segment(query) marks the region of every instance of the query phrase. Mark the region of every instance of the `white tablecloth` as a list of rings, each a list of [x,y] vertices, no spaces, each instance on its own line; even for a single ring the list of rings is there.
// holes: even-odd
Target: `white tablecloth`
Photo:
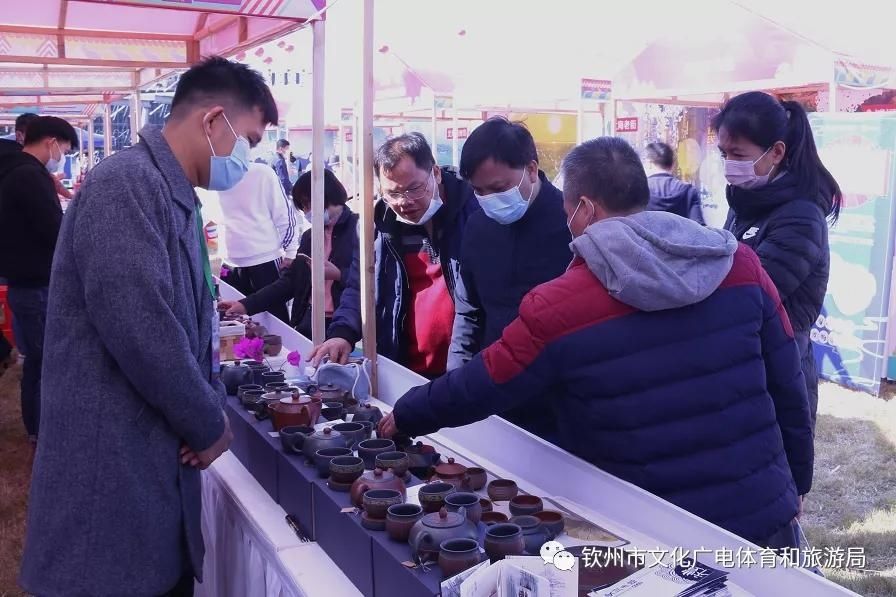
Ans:
[[[196,597],[318,597],[360,597],[360,593],[316,543],[303,543],[285,521],[286,512],[276,504],[232,453],[226,453],[203,474],[203,510],[202,527],[206,548],[203,583],[196,585]]]

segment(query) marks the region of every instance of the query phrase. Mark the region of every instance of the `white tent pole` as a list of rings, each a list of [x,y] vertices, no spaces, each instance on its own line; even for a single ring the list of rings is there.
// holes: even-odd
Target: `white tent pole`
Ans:
[[[438,163],[437,127],[436,96],[433,92],[433,99],[431,119],[431,148],[437,163]]]
[[[452,124],[453,128],[452,143],[452,166],[459,167],[459,128],[458,111],[456,98],[452,98]]]
[[[828,112],[836,112],[838,107],[837,104],[837,94],[838,86],[836,82],[836,64],[837,56],[832,56],[831,73],[828,87],[829,93]]]
[[[104,145],[103,152],[105,158],[112,154],[112,131],[111,108],[111,103],[106,103],[104,107],[103,121],[104,125]],[[93,144],[93,139],[91,136],[91,147]],[[91,156],[91,164],[93,164],[93,156]]]
[[[134,145],[138,142],[138,134],[140,126],[139,114],[140,106],[139,91],[135,89],[131,96],[130,125],[130,133],[131,144]]]
[[[374,36],[373,32],[374,14],[374,0],[362,0],[362,62],[360,119],[358,127],[358,134],[353,140],[359,147],[360,163],[356,163],[356,171],[360,170],[360,202],[361,218],[360,241],[360,283],[362,312],[363,346],[365,356],[370,360],[372,365],[371,394],[377,396],[377,356],[374,293],[374,271],[373,170],[373,106],[374,100],[373,67]]]
[[[311,210],[312,214],[312,268],[312,340],[315,345],[321,344],[325,339],[325,291],[324,268],[324,162],[324,79],[325,57],[325,21],[318,19],[312,23],[313,46],[312,55],[312,158],[311,170],[312,176]]]
[[[87,144],[88,150],[88,156],[87,171],[93,168],[95,153],[94,146],[95,148],[94,137],[94,119],[92,116],[88,123],[88,140]],[[106,104],[105,110],[108,110],[108,104]]]

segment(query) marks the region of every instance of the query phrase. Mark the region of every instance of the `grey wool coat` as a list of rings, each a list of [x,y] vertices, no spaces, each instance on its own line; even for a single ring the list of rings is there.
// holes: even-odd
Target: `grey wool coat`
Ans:
[[[47,319],[42,389],[42,419],[30,495],[21,583],[28,592],[42,596],[158,595],[172,588],[183,574],[201,575],[204,547],[200,529],[201,497],[200,471],[180,464],[179,451],[184,442],[197,452],[211,446],[224,432],[223,387],[212,375],[211,336],[214,304],[203,274],[196,221],[197,196],[158,127],[143,129],[140,143],[102,161],[92,170],[64,218],[52,269]]]

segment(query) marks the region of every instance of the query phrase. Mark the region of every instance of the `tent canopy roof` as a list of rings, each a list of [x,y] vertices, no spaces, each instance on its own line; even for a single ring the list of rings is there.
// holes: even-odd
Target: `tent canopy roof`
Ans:
[[[184,69],[204,55],[229,55],[297,29],[304,21],[316,17],[326,0],[28,0],[5,3],[0,18],[0,105],[10,105],[12,96],[92,95],[82,103],[92,103],[98,94],[108,97],[147,85],[179,69]]]

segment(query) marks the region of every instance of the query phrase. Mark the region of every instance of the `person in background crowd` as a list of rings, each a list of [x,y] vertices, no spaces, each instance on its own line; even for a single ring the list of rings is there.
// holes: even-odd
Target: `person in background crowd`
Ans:
[[[0,139],[0,156],[10,153],[17,152],[21,150],[24,143],[26,131],[30,123],[37,119],[39,115],[32,113],[23,113],[16,118],[14,127],[15,129],[15,140],[9,139]]]
[[[35,118],[28,126],[23,150],[0,155],[0,276],[7,279],[9,305],[16,319],[17,340],[25,356],[21,386],[21,406],[25,429],[31,441],[36,444],[39,432],[41,404],[41,373],[44,350],[44,338],[51,268],[63,215],[55,187],[55,180],[51,174],[77,139],[74,128],[63,119],[48,116]]]
[[[180,76],[165,127],[145,126],[140,142],[101,161],[89,174],[64,219],[53,269],[47,324],[43,417],[31,488],[20,585],[34,595],[192,595],[195,578],[202,579],[204,547],[201,529],[201,472],[226,451],[232,437],[224,409],[224,387],[218,379],[213,324],[217,322],[214,289],[195,186],[218,191],[230,189],[246,175],[250,147],[261,141],[266,125],[278,122],[277,106],[262,76],[244,65],[213,56],[198,63]]]
[[[219,193],[225,251],[222,259],[227,269],[222,279],[245,295],[249,295],[279,280],[281,269],[288,269],[292,264],[298,248],[297,215],[293,206],[282,190],[281,182],[269,166],[252,163],[243,179],[231,189]],[[285,303],[273,308],[270,312],[284,322],[290,322]]]
[[[292,185],[289,174],[289,165],[287,162],[287,155],[289,152],[290,144],[288,140],[284,139],[279,139],[276,144],[276,150],[277,156],[274,161],[273,168],[277,175],[282,185],[284,192],[287,196],[291,193]]]
[[[699,193],[695,187],[674,177],[675,155],[673,149],[665,143],[659,142],[654,142],[647,145],[644,152],[645,156],[644,165],[648,178],[650,197],[647,209],[654,211],[664,211],[694,220],[702,225],[705,223],[702,214],[701,202]]]
[[[379,353],[428,378],[436,378],[445,373],[454,317],[454,292],[459,277],[458,262],[463,244],[463,232],[470,217],[479,207],[468,184],[457,177],[450,169],[438,167],[426,139],[417,132],[390,138],[376,152],[374,164],[381,196],[374,206],[376,279],[377,349]],[[328,340],[313,351],[309,358],[315,368],[325,356],[336,362],[345,363],[355,343],[362,338],[359,253],[355,253],[347,286],[327,332]]]
[[[504,328],[517,318],[521,299],[535,287],[562,275],[573,258],[569,246],[571,238],[563,208],[562,192],[552,185],[539,169],[537,152],[534,139],[525,126],[500,118],[492,118],[474,130],[464,144],[460,164],[460,174],[472,187],[482,209],[471,216],[465,231],[460,260],[460,275],[455,293],[455,314],[451,346],[448,359],[448,370],[453,370],[470,361],[473,356],[499,339]],[[507,419],[549,439],[552,432],[551,419],[545,417],[541,409],[528,404],[506,414]]]
[[[2,376],[5,372],[15,361],[15,357],[12,346],[4,335],[0,330],[0,376]]]
[[[790,323],[776,291],[754,252],[725,231],[706,228],[688,219],[646,210],[649,194],[645,173],[637,153],[622,139],[605,137],[580,144],[564,160],[564,196],[575,260],[566,274],[531,291],[522,301],[519,317],[506,328],[501,339],[462,367],[433,382],[410,390],[380,424],[380,438],[401,432],[413,436],[470,423],[509,410],[549,391],[556,397],[539,408],[556,416],[561,447],[603,469],[763,547],[797,547],[800,496],[809,490],[812,478],[813,448],[806,390]]]
[[[324,228],[325,232],[324,259],[326,326],[331,323],[333,313],[338,305],[348,279],[353,256],[358,250],[358,217],[345,205],[348,198],[345,189],[332,172],[324,170]],[[310,266],[311,244],[311,228],[303,233],[297,258],[279,280],[238,301],[221,301],[218,308],[230,314],[254,314],[272,310],[293,299],[290,325],[307,337],[311,337],[312,322],[311,315],[311,273]],[[311,173],[305,173],[300,176],[292,190],[293,201],[296,208],[306,214],[307,219],[311,222]]]
[[[755,250],[781,297],[794,329],[809,397],[812,426],[814,431],[818,399],[818,377],[810,334],[811,327],[819,315],[829,279],[830,255],[828,240],[828,218],[835,223],[843,200],[839,185],[820,160],[805,109],[795,101],[781,102],[764,92],[750,92],[731,99],[714,119],[711,126],[718,132],[718,145],[725,162],[725,174],[728,181],[727,195],[730,211],[725,226],[739,240]]]

